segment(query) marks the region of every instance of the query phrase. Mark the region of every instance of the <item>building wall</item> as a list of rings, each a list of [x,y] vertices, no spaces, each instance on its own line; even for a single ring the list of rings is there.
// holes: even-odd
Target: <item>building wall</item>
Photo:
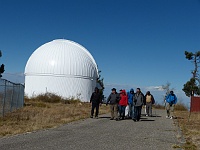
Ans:
[[[200,112],[200,97],[198,97],[192,96],[191,99],[191,106],[190,111],[193,112]]]
[[[65,98],[68,98],[73,97],[78,98],[82,101],[87,102],[90,100],[90,97],[96,85],[96,80],[80,78],[74,78],[58,76],[26,76],[25,79],[25,94],[29,97],[35,96],[39,94],[49,92],[54,93],[61,96]]]

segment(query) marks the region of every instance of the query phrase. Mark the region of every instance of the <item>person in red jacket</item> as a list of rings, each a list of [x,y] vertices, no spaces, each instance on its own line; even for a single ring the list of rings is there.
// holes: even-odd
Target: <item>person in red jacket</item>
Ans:
[[[120,95],[119,107],[119,111],[120,119],[124,120],[125,116],[125,109],[128,104],[128,97],[125,90],[122,90],[121,94]]]

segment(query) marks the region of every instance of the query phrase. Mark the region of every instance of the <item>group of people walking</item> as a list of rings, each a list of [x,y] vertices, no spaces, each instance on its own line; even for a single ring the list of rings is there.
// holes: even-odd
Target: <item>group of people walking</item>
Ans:
[[[126,91],[121,89],[119,94],[117,93],[115,88],[113,88],[112,91],[107,100],[107,105],[109,102],[111,113],[111,120],[115,119],[116,121],[125,119],[125,110],[128,105],[128,116],[126,117],[133,119],[134,121],[138,121],[140,120],[142,107],[143,105],[147,105],[146,110],[147,116],[152,116],[152,104],[156,103],[155,102],[153,95],[151,95],[150,91],[147,92],[145,96],[144,95],[139,88],[136,89],[136,93],[134,93],[134,89],[130,89],[130,91],[126,93]]]
[[[134,89],[129,89],[131,90],[127,92],[124,90],[120,90],[118,94],[115,88],[113,88],[111,93],[107,99],[106,105],[108,105],[109,103],[111,113],[111,117],[110,120],[114,120],[118,121],[120,120],[124,120],[125,118],[126,117],[133,120],[134,121],[139,121],[141,116],[142,106],[145,105],[145,108],[146,116],[152,117],[152,106],[155,102],[154,97],[150,92],[151,91],[147,91],[145,95],[142,93],[140,88],[136,88],[136,93],[135,94]],[[102,97],[100,93],[98,88],[96,87],[94,92],[92,94],[90,99],[90,103],[92,103],[91,116],[89,117],[93,118],[94,112],[94,110],[96,107],[95,118],[98,118],[99,110],[99,106],[101,105],[102,101]],[[167,114],[166,118],[170,118],[171,120],[174,116],[170,116],[170,112],[173,112],[174,108],[174,106],[177,102],[177,98],[173,91],[170,91],[170,94],[166,96],[165,101],[166,99],[166,106]],[[128,109],[128,114],[129,115],[125,116],[125,111],[127,107]]]

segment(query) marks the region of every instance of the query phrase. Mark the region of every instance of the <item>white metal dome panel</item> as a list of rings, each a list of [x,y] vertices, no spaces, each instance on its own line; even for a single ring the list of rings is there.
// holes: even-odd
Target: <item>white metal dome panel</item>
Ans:
[[[82,101],[87,102],[90,100],[90,97],[96,85],[96,83],[91,80],[79,78],[70,78],[62,77],[44,76],[27,76],[25,79],[25,83],[31,83],[30,86],[26,86],[25,84],[25,91],[26,91],[28,96],[31,97],[42,93],[42,94],[47,92],[54,93],[63,97],[68,98],[75,97],[73,98],[78,98]],[[31,81],[35,80],[34,81],[34,82]]]
[[[53,41],[45,44],[41,46],[32,54],[27,63],[25,69],[25,75],[31,74],[52,75],[52,74],[57,75],[70,75],[88,77],[93,78],[94,76],[94,72],[97,72],[97,66],[93,58],[89,52],[83,47],[76,43],[68,40],[55,40]]]
[[[94,59],[90,53],[82,46],[72,41],[66,40],[54,40],[43,45],[34,51],[27,62],[25,69],[25,93],[29,96],[37,95],[41,93],[50,92],[55,93],[64,97],[77,97],[79,94],[82,101],[89,101],[89,99],[93,90],[96,85],[96,80],[98,76],[98,71],[96,63]]]

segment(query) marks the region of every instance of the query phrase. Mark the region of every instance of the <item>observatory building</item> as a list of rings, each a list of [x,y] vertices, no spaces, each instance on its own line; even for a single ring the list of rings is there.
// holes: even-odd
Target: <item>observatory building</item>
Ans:
[[[61,39],[57,39],[59,40],[54,40],[43,45],[34,51],[28,60],[25,69],[25,93],[28,97],[35,96],[39,94],[43,94],[47,92],[54,93],[63,97],[68,98],[73,97],[78,98],[82,101],[89,101],[92,93],[96,85],[96,81],[98,77],[98,70],[97,65],[93,57],[89,52],[89,51],[79,44],[75,42],[67,40]]]

